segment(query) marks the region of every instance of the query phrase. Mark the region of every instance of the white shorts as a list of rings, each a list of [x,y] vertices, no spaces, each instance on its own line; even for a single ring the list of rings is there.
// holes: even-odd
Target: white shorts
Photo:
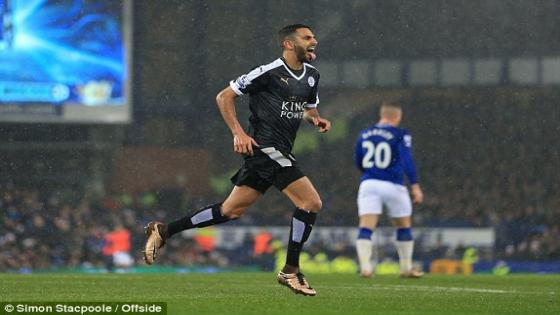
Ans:
[[[131,267],[134,263],[134,261],[129,252],[121,251],[119,252],[115,252],[113,255],[113,263],[118,267]]]
[[[405,186],[382,180],[369,179],[362,182],[359,188],[357,201],[358,205],[359,216],[370,214],[381,215],[384,205],[388,208],[389,214],[392,218],[407,217],[412,215],[412,205],[410,196],[407,187]]]

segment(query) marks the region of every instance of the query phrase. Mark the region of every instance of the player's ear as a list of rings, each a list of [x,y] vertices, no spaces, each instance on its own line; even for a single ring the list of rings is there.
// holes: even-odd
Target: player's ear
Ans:
[[[282,45],[285,50],[293,50],[295,46],[293,42],[293,41],[287,38],[283,41]]]

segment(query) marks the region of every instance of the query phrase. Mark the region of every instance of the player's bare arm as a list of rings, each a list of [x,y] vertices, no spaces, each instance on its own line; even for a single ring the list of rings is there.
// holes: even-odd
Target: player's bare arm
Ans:
[[[419,184],[416,183],[416,184],[411,185],[411,190],[412,198],[413,202],[418,204],[423,202],[424,196],[421,188]]]
[[[304,119],[311,124],[315,126],[319,127],[319,132],[324,133],[330,130],[331,126],[331,122],[327,119],[320,117],[320,115],[317,109],[313,108],[314,109],[306,109],[304,113]]]
[[[230,87],[226,87],[217,95],[216,99],[218,107],[223,118],[230,130],[233,136],[233,141],[234,151],[241,154],[246,154],[253,155],[253,145],[258,146],[255,140],[246,133],[237,118],[235,107],[235,100],[237,95]]]

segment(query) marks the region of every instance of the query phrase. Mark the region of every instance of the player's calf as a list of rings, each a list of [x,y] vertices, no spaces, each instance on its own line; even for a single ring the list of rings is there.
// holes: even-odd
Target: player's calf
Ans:
[[[230,221],[233,219],[222,213],[221,208],[222,203],[220,202],[205,207],[193,213],[167,224],[161,222],[155,221],[150,222],[145,228],[147,237],[144,250],[144,259],[149,266],[156,260],[158,248],[159,249],[164,246],[167,239],[176,234],[188,229],[205,227]]]
[[[414,243],[410,226],[409,227],[397,229],[397,251],[398,251],[401,270],[401,278],[409,278],[416,279],[420,278],[425,274],[421,271],[419,271],[412,268],[412,260]]]
[[[369,228],[361,227],[359,231],[357,240],[356,241],[356,248],[360,269],[360,273],[362,277],[367,278],[371,277],[373,275],[372,252],[373,254],[373,243],[371,239],[373,234],[373,230]]]

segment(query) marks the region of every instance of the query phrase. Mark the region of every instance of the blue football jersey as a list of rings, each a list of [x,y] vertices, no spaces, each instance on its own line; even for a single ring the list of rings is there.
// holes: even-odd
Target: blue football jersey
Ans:
[[[354,160],[357,167],[362,173],[361,180],[374,179],[393,182],[397,184],[404,185],[404,181],[403,174],[406,174],[409,182],[413,184],[417,183],[417,179],[416,168],[412,156],[411,150],[412,140],[411,136],[405,129],[383,124],[376,124],[360,132],[355,148]]]

